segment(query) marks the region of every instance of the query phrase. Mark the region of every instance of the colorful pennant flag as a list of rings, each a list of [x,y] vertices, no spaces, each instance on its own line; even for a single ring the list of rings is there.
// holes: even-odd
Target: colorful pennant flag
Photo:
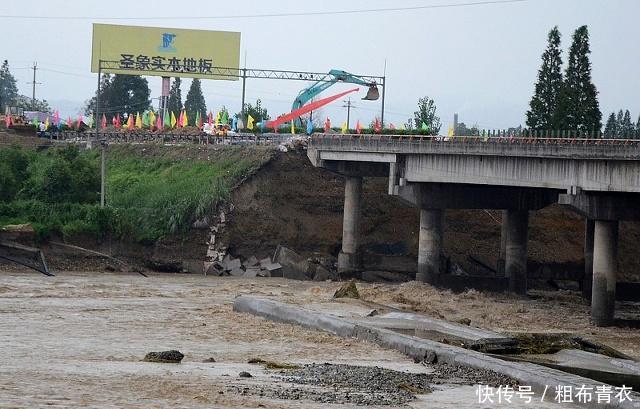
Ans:
[[[421,124],[421,130],[423,131],[427,131],[428,133],[429,129],[429,128],[427,124],[423,121]]]
[[[250,115],[248,115],[247,122],[247,129],[252,130],[254,129],[254,123],[255,119]]]
[[[135,122],[135,127],[139,129],[143,128],[142,127],[142,120],[141,116],[139,112],[136,113]]]
[[[449,137],[453,137],[454,135],[454,130],[453,126],[450,126],[448,131],[448,135]]]
[[[307,134],[310,135],[313,133],[313,122],[310,120],[308,120],[307,123]]]
[[[60,119],[59,112],[57,109],[54,114],[53,121],[54,125],[58,126],[60,122]]]
[[[87,119],[87,124],[89,128],[93,128],[94,122],[94,117],[91,113]],[[48,121],[48,118],[47,119]]]
[[[170,128],[171,126],[170,116],[168,110],[164,110],[163,119],[163,128]]]
[[[49,117],[48,115],[45,121],[45,130],[48,130],[50,126]]]
[[[74,127],[73,126],[73,122],[70,116],[67,119],[66,125],[70,128]]]
[[[347,134],[348,130],[348,126],[346,120],[342,125],[341,129],[341,133],[343,134]]]
[[[156,127],[159,131],[160,130],[163,128],[163,119],[161,114],[159,112],[157,116],[155,123],[156,121]]]
[[[182,125],[183,127],[187,127],[189,123],[188,120],[188,115],[185,109],[183,117],[183,121]]]
[[[374,132],[376,133],[380,133],[382,129],[382,127],[380,122],[378,118],[376,116],[374,124]]]
[[[213,114],[210,110],[209,113],[207,115],[207,123],[210,125],[214,124],[213,123]]]
[[[196,116],[195,123],[197,127],[202,128],[203,123],[202,122],[202,118],[200,113],[199,110],[196,114]]]
[[[176,119],[174,112],[171,112],[170,119],[170,124],[171,128],[175,128],[178,123],[178,121]]]
[[[228,112],[225,110],[222,115],[221,118],[221,122],[223,125],[227,125],[229,121]]]
[[[234,117],[232,121],[232,129],[237,132],[238,130],[238,118],[236,117]]]
[[[294,120],[291,120],[291,134],[295,134],[295,129]]]
[[[150,111],[149,114],[149,125],[152,129],[156,124],[156,116],[154,112],[155,111]]]
[[[102,119],[101,122],[101,128],[103,128],[103,129],[107,127],[107,122],[105,114],[103,113]]]
[[[359,120],[357,120],[356,127],[356,132],[357,134],[361,134],[361,126]]]
[[[402,124],[401,124],[399,129],[402,131],[406,130],[405,125],[403,122]]]
[[[331,126],[331,122],[328,116],[324,124],[324,132],[326,133],[330,130]]]

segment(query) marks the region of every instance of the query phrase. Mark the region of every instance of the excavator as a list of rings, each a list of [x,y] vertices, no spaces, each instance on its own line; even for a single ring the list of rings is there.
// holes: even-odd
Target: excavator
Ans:
[[[340,70],[332,69],[325,77],[312,85],[302,90],[295,99],[292,108],[292,112],[297,110],[310,101],[316,96],[328,88],[339,82],[350,83],[356,84],[369,87],[366,96],[361,99],[364,100],[374,101],[379,99],[379,91],[376,83],[366,81],[362,78],[353,74]],[[297,126],[301,126],[301,121],[299,117],[295,120]]]

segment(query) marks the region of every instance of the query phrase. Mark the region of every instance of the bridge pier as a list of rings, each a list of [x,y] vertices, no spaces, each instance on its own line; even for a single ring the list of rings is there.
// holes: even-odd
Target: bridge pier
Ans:
[[[497,261],[496,272],[497,270],[498,275],[504,277],[505,275],[505,260],[506,248],[507,226],[506,220],[507,218],[507,210],[502,210],[501,236],[500,237],[500,248],[499,257]]]
[[[358,270],[361,262],[359,253],[360,235],[360,220],[362,193],[362,177],[354,176],[346,176],[345,187],[345,193],[343,221],[343,230],[342,249],[338,257],[338,272],[340,273]]]
[[[595,221],[591,219],[587,218],[585,222],[584,260],[585,266],[582,290],[583,297],[589,301],[591,300],[593,277],[593,268],[594,246],[594,233]]]
[[[443,241],[444,209],[420,209],[420,224],[418,254],[418,271],[416,275],[416,280],[429,283],[434,285],[438,285],[438,278],[441,273],[441,258],[443,251]]]
[[[505,266],[505,276],[509,278],[509,291],[526,296],[527,288],[527,251],[528,229],[528,210],[505,210],[506,217],[502,222],[506,223]]]
[[[618,230],[618,221],[605,220],[596,220],[594,224],[593,246],[593,275],[591,311],[592,320],[596,326],[608,326],[613,325],[614,319],[617,264]]]

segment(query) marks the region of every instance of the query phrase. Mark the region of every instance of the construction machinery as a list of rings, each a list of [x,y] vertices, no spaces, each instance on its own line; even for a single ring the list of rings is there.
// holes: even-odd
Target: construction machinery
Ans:
[[[27,135],[32,136],[35,132],[35,127],[27,121],[24,110],[20,107],[10,106],[6,106],[5,111],[5,115],[3,121],[7,126],[7,129],[11,129],[16,133],[22,135]]]
[[[377,83],[367,81],[361,77],[341,70],[332,69],[326,76],[300,92],[294,101],[292,108],[292,112],[300,108],[323,91],[339,82],[356,84],[369,87],[366,96],[361,99],[371,101],[378,100],[380,96]],[[300,126],[301,122],[299,118],[296,119],[296,125]]]

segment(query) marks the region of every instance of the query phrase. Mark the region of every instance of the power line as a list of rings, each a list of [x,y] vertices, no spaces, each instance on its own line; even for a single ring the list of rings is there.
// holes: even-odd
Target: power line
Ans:
[[[525,2],[530,0],[487,0],[481,1],[420,6],[364,9],[309,12],[300,12],[278,13],[232,15],[212,16],[181,16],[129,17],[78,16],[56,16],[34,15],[0,15],[0,18],[11,19],[64,20],[212,20],[250,18],[267,18],[290,17],[313,16],[340,15],[372,13],[377,13],[421,10],[489,5],[496,4],[505,4]]]

